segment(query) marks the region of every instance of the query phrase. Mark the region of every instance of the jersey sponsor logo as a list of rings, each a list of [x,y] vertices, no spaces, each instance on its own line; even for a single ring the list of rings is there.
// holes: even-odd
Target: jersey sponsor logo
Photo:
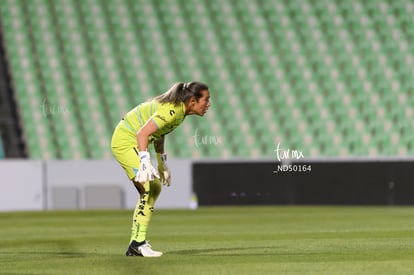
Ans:
[[[166,119],[162,116],[158,114],[157,116],[156,114],[156,117],[163,121],[167,123]]]
[[[174,110],[170,110],[169,113],[172,117],[175,113],[175,111]]]

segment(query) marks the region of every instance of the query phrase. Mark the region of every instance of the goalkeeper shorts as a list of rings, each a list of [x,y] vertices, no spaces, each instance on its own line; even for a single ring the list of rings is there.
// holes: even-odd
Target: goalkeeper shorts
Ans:
[[[116,128],[112,137],[111,146],[112,152],[115,158],[120,164],[125,171],[129,179],[133,180],[139,168],[140,164],[140,158],[138,152],[137,143],[131,137],[129,133],[125,131],[118,125]]]

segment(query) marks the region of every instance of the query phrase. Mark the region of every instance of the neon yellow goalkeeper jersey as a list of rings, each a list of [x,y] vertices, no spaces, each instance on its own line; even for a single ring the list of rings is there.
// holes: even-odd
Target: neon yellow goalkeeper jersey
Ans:
[[[150,118],[156,125],[158,129],[155,133],[150,136],[149,142],[156,140],[169,133],[179,126],[185,120],[185,106],[183,102],[176,106],[172,103],[161,103],[154,99],[154,100],[143,103],[137,106],[126,114],[125,116],[117,126],[130,136],[130,140],[136,143],[136,134]]]

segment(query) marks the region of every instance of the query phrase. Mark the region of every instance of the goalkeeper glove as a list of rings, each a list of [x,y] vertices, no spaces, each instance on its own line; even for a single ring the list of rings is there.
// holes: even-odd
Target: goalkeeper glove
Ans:
[[[144,183],[151,180],[154,180],[154,177],[159,178],[160,178],[158,172],[152,165],[149,152],[144,151],[140,151],[142,152],[139,152],[140,160],[140,166],[138,171],[135,177],[135,181],[140,183]]]
[[[168,155],[164,154],[157,153],[158,170],[162,184],[166,186],[170,186],[171,184],[171,174],[167,165],[167,156]]]

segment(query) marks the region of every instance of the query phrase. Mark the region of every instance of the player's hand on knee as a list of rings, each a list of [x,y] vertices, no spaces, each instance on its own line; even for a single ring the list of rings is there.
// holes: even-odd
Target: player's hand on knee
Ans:
[[[170,186],[171,184],[171,174],[167,164],[167,156],[168,155],[164,154],[157,153],[158,170],[160,177],[161,183],[166,186]]]
[[[135,181],[140,183],[144,183],[148,181],[153,180],[156,178],[160,178],[160,177],[157,170],[153,167],[150,159],[150,155],[149,153],[145,151],[141,151],[140,153],[139,151],[140,161],[140,166],[138,171],[135,177]]]

